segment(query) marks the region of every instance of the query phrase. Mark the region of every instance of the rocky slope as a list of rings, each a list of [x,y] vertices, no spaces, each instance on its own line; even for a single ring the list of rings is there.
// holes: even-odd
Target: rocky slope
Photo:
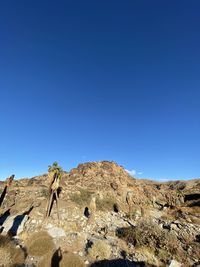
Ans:
[[[113,162],[104,161],[81,164],[68,173],[64,173],[61,180],[59,194],[59,218],[58,220],[55,200],[49,218],[44,219],[48,196],[49,183],[47,174],[29,179],[16,180],[9,189],[1,207],[0,223],[1,227],[1,238],[9,234],[12,243],[20,250],[24,251],[24,261],[12,263],[8,261],[6,263],[0,260],[0,266],[70,266],[152,266],[198,266],[200,260],[200,179],[188,181],[181,181],[162,183],[146,180],[140,180],[132,177],[120,166]],[[48,236],[44,246],[40,247],[42,241],[38,241],[44,233]],[[70,260],[74,257],[76,263],[62,263],[67,256]],[[5,253],[4,241],[0,240],[0,259],[3,248]],[[50,242],[54,242],[49,252],[47,247],[41,255],[42,250]],[[0,182],[0,194],[3,190],[4,182]],[[32,249],[35,245],[39,252]],[[55,263],[55,255],[57,255],[57,263]]]

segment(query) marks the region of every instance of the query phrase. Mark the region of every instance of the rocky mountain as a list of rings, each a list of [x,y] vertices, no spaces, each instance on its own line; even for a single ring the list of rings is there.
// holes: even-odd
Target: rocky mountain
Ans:
[[[63,171],[58,192],[58,208],[57,210],[55,195],[49,218],[45,218],[49,196],[49,178],[47,174],[28,179],[14,180],[12,184],[8,189],[1,205],[0,216],[1,233],[0,238],[0,266],[25,266],[29,267],[38,266],[67,266],[71,267],[88,266],[168,266],[172,267],[181,266],[200,266],[200,179],[185,181],[179,181],[160,183],[154,181],[137,179],[130,176],[125,169],[114,162],[102,161],[82,164],[68,173]],[[1,195],[5,187],[5,182],[0,182]]]

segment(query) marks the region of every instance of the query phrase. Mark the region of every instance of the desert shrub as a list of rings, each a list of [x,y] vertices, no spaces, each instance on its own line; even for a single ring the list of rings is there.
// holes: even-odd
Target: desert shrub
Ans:
[[[136,237],[135,226],[134,228],[132,227],[124,227],[122,228],[118,228],[116,231],[116,235],[120,238],[124,240],[128,243],[135,245],[136,245]]]
[[[163,265],[160,260],[157,256],[155,248],[153,247],[139,246],[141,247],[137,247],[136,250],[135,250],[139,257],[141,256],[145,258],[145,266],[151,267],[155,267],[157,266],[161,267],[161,266],[163,267]]]
[[[141,220],[135,227],[119,228],[116,233],[118,237],[124,240],[128,243],[133,244],[136,248],[145,247],[154,248],[155,255],[163,262],[167,263],[167,260],[175,258],[178,261],[183,262],[188,264],[187,254],[184,249],[183,244],[186,244],[186,240],[182,240],[182,244],[175,234],[162,229],[155,223],[151,221],[147,221]]]
[[[155,255],[156,253],[156,256],[162,260],[164,262],[166,262],[169,258],[170,260],[170,254],[167,250],[163,249],[157,249]]]
[[[103,240],[99,240],[97,241],[93,244],[91,248],[88,249],[88,253],[90,257],[92,260],[96,260],[97,258],[100,259],[108,259],[110,257],[111,253],[111,248],[107,243],[107,242]]]
[[[173,182],[169,182],[169,188],[172,190],[176,190],[181,191],[185,189],[186,185],[186,183],[182,181],[177,181]]]
[[[188,207],[189,209],[188,208],[188,213],[195,215],[198,215],[200,212],[200,206],[191,206],[193,207]]]
[[[48,252],[52,252],[55,248],[55,246],[52,238],[48,233],[44,231],[40,231],[40,232],[32,234],[28,240],[27,239],[27,244],[28,254],[35,256],[42,256],[48,253]]]
[[[47,198],[48,196],[49,198],[50,194],[48,188],[42,188],[41,193],[40,191],[40,196],[43,197]]]
[[[182,191],[184,188],[185,190],[186,184],[185,182],[184,182],[179,182],[177,185],[177,190]]]
[[[52,252],[49,252],[43,256],[39,261],[37,267],[50,267],[52,266],[51,261],[52,263]],[[60,265],[58,264],[57,264],[58,266]]]
[[[11,240],[8,236],[4,236],[0,235],[0,248],[1,248],[9,244],[10,244]]]
[[[39,261],[38,267],[49,267],[53,266],[66,267],[85,267],[85,265],[83,261],[79,256],[72,253],[65,252],[60,254],[59,249],[54,252],[55,253],[50,253],[46,254],[40,262]]]
[[[0,236],[0,262],[3,266],[7,267],[18,266],[23,264],[25,260],[25,254],[21,248],[17,248],[16,246],[9,237],[5,236]]]
[[[166,211],[165,214],[164,213],[161,217],[161,219],[165,221],[169,221],[169,220],[171,221],[176,220],[182,218],[186,217],[185,216],[184,213],[180,207],[180,209],[178,208],[173,208],[173,209]]]
[[[97,198],[96,201],[96,206],[98,210],[104,211],[108,211],[113,210],[114,205],[116,205],[116,200],[112,197],[104,197],[103,199]]]
[[[141,220],[136,227],[133,227],[121,228],[117,230],[117,236],[123,239],[128,243],[130,243],[136,246],[149,246],[147,245],[153,246],[151,245],[158,246],[165,238],[165,234],[160,227],[151,221],[145,221]]]
[[[72,201],[79,205],[80,206],[85,206],[89,205],[89,201],[90,203],[91,196],[93,192],[91,192],[85,189],[81,189],[79,194],[77,193],[71,194],[70,198],[71,200]]]
[[[64,267],[68,266],[73,267],[85,267],[85,265],[83,261],[79,256],[72,253],[63,253],[61,262],[60,263],[60,267]]]

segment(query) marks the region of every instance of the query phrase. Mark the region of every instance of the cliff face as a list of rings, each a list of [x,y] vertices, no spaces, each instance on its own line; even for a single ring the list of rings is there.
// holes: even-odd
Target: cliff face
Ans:
[[[60,220],[58,220],[56,206],[54,201],[49,219],[44,220],[46,206],[49,195],[49,183],[47,175],[14,181],[8,191],[1,208],[0,222],[2,235],[9,233],[13,236],[18,236],[19,245],[26,248],[29,237],[40,231],[46,231],[52,238],[56,248],[61,247],[63,252],[67,251],[78,254],[87,265],[92,264],[98,260],[126,258],[129,263],[138,262],[142,264],[158,266],[168,266],[177,260],[184,266],[195,266],[199,259],[200,246],[199,242],[200,220],[199,210],[200,202],[200,180],[168,182],[162,183],[146,180],[140,180],[132,177],[120,166],[114,162],[102,161],[82,164],[68,173],[64,173],[60,182],[59,199],[59,212]],[[25,258],[26,266],[38,266],[44,255],[34,256],[30,254]],[[92,250],[99,241],[111,252],[105,256],[98,255],[101,249],[97,249],[96,255]],[[181,249],[175,253],[171,247],[170,242]],[[3,190],[4,184],[3,181],[0,185],[0,194]],[[102,261],[99,266],[104,266]],[[170,235],[171,239],[167,240]]]

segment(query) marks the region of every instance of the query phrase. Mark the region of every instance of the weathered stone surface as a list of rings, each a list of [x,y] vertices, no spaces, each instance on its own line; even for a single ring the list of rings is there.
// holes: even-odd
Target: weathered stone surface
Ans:
[[[172,260],[169,266],[170,267],[180,267],[183,265],[175,260]]]
[[[48,180],[46,175],[14,181],[3,204],[0,219],[1,230],[4,235],[8,233],[11,228],[12,235],[19,235],[22,246],[24,240],[32,233],[46,230],[53,238],[57,248],[75,253],[82,257],[85,262],[91,263],[88,254],[88,247],[99,240],[105,240],[111,248],[111,258],[115,259],[123,257],[136,262],[140,261],[157,266],[169,266],[169,259],[178,259],[170,262],[170,267],[178,267],[187,260],[186,266],[192,266],[198,262],[200,251],[200,244],[198,236],[200,231],[200,210],[198,205],[200,190],[200,180],[179,182],[158,183],[153,181],[133,179],[125,170],[114,162],[102,161],[82,164],[68,173],[64,173],[61,182],[61,191],[59,195],[59,221],[57,217],[56,202],[53,203],[50,216],[46,222],[44,218],[48,196]],[[142,220],[144,229],[139,239],[144,238],[146,244],[135,246],[134,242],[127,242],[117,235],[118,230],[122,231],[127,228],[131,230],[140,225]],[[152,223],[152,229],[158,232],[149,234],[145,227],[149,219]],[[168,236],[172,246],[168,248],[166,242]],[[0,182],[0,193],[5,185]],[[37,266],[37,259],[32,258],[32,262]],[[28,211],[33,205],[33,209],[27,215],[23,215]],[[179,252],[179,259],[173,256]],[[88,217],[84,212],[87,207]],[[26,266],[30,267],[30,259]]]
[[[65,237],[66,235],[65,231],[61,228],[55,226],[51,224],[48,224],[46,227],[46,229],[49,234],[50,235],[54,238],[56,238]]]
[[[9,233],[14,236],[20,234],[22,232],[23,232],[26,221],[27,223],[28,217],[27,215],[18,215],[16,216],[11,216],[4,222],[2,227],[3,229],[2,234],[6,234]]]

